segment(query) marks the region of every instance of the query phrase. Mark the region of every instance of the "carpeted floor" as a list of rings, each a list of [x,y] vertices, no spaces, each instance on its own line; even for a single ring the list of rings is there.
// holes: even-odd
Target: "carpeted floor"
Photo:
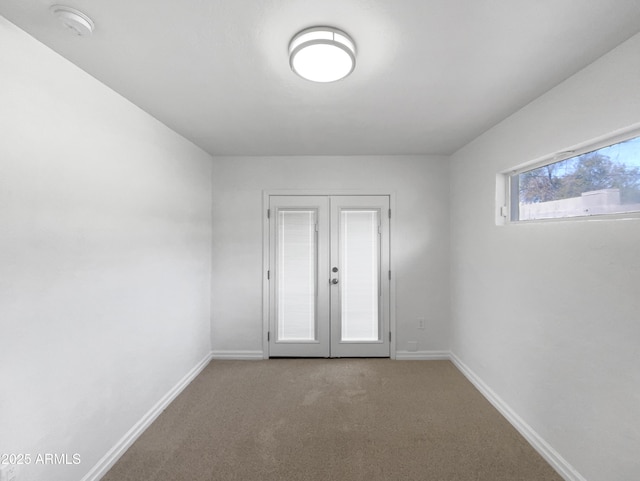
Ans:
[[[449,361],[392,361],[388,359],[273,359],[266,361],[213,361],[135,443],[103,479],[107,481],[195,481],[228,480],[259,481],[283,480],[292,481],[366,481],[389,480],[478,481],[562,481],[560,477]]]

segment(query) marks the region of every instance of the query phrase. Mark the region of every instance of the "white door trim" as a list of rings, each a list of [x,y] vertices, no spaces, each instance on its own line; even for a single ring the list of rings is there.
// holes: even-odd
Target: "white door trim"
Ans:
[[[267,337],[269,332],[269,281],[267,277],[269,268],[269,220],[267,213],[269,206],[269,197],[273,195],[320,196],[373,196],[384,195],[389,196],[391,213],[390,224],[390,259],[389,263],[391,274],[389,301],[389,327],[392,338],[390,344],[390,359],[396,359],[396,276],[394,260],[394,249],[397,231],[394,227],[396,215],[396,193],[377,189],[365,190],[341,189],[318,190],[280,189],[263,190],[262,208],[261,212],[263,225],[263,234],[262,238],[263,254],[262,283],[262,320],[263,332],[262,336],[263,358],[269,359],[269,342]]]

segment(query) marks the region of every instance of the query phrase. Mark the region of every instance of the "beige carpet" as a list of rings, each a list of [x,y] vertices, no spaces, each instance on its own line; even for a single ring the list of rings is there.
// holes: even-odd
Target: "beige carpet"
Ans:
[[[331,360],[280,359],[264,361],[213,361],[136,442],[102,481],[309,480],[327,481],[378,480],[489,481],[562,481],[560,477],[515,430],[448,361],[392,361],[388,359],[337,359]]]

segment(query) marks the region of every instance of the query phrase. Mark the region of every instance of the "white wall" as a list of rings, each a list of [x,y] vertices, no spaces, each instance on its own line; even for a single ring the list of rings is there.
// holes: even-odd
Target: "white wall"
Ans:
[[[19,477],[25,481],[65,481],[81,479],[133,424],[210,352],[210,327],[211,157],[0,17],[0,268],[0,453],[57,454],[81,454],[80,466],[31,465],[23,467]]]
[[[625,221],[563,221],[495,226],[495,196],[496,174],[524,162],[562,150],[640,121],[640,38],[639,34],[512,116],[455,154],[452,159],[452,260],[453,352],[588,481],[627,481],[640,478],[640,219]]]
[[[407,350],[407,341],[417,340],[419,351],[448,350],[449,344],[449,217],[445,204],[448,197],[448,166],[446,158],[433,156],[362,157],[269,157],[215,158],[213,173],[214,194],[213,278],[212,345],[214,351],[262,351],[262,229],[263,223],[262,190],[292,189],[331,190],[348,189],[396,193],[397,205],[392,220],[392,264],[396,277],[397,299],[397,347],[399,351]],[[415,323],[418,317],[426,317],[426,329],[418,330]]]

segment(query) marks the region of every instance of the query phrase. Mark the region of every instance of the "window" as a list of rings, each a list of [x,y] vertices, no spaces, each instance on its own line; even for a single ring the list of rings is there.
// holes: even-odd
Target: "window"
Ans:
[[[580,153],[572,152],[567,153],[570,157],[533,168],[519,170],[509,174],[510,220],[515,221],[573,217],[640,212],[640,135],[620,142],[607,144],[595,150],[586,150]]]

